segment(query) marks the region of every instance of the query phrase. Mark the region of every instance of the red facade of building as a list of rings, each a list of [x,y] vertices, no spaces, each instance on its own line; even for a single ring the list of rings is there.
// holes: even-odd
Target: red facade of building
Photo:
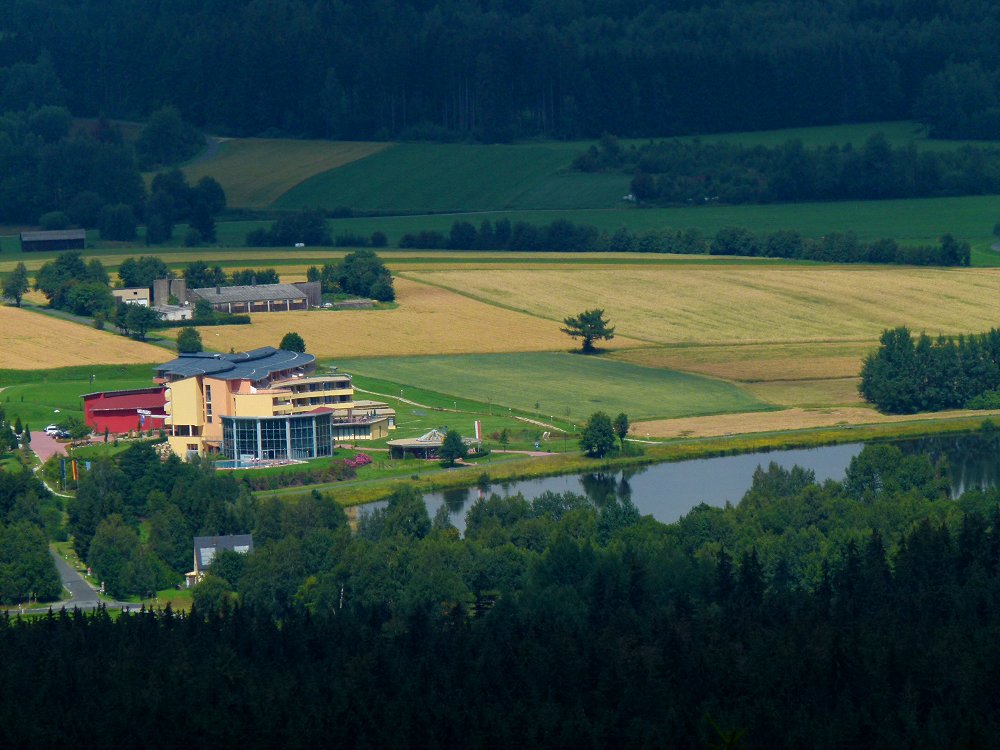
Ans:
[[[164,412],[165,398],[163,385],[147,388],[117,391],[90,393],[83,396],[85,421],[97,434],[103,433],[106,429],[111,433],[121,434],[136,430],[143,431],[163,428],[166,416]]]

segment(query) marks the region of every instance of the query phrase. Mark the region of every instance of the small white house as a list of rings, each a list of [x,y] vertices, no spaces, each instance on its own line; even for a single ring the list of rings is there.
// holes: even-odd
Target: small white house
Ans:
[[[143,287],[137,288],[113,288],[112,293],[116,300],[131,304],[135,304],[146,307],[150,306],[150,292],[149,288]]]
[[[165,304],[163,305],[158,305],[153,308],[159,315],[161,320],[170,321],[178,321],[189,320],[193,318],[193,309],[189,306],[182,306]]]

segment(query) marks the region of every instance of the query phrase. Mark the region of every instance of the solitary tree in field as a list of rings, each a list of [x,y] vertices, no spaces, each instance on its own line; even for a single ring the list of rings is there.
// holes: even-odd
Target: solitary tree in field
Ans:
[[[24,262],[19,262],[11,274],[4,280],[2,290],[2,295],[6,298],[13,300],[18,308],[20,307],[23,296],[28,290],[30,285],[28,275]]]
[[[305,353],[305,343],[302,337],[297,332],[289,332],[284,335],[278,347],[283,350],[301,353]]]
[[[574,339],[582,338],[582,352],[590,354],[596,351],[593,342],[600,339],[611,340],[614,336],[614,327],[609,325],[609,321],[604,318],[604,309],[595,309],[582,312],[578,315],[564,318],[565,327],[559,329]]]

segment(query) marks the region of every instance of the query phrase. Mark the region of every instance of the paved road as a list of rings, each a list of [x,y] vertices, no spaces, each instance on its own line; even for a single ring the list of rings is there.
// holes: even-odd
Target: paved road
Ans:
[[[70,598],[55,605],[59,607],[89,609],[96,607],[100,602],[97,592],[89,583],[61,557],[55,552],[50,550],[60,575],[63,587],[70,592]]]
[[[70,592],[71,598],[31,609],[23,610],[27,614],[46,614],[49,610],[70,609],[92,610],[102,603],[94,587],[88,582],[61,557],[55,551],[49,550],[59,572],[63,587]],[[131,605],[120,602],[108,601],[104,602],[108,609],[119,609],[125,607],[137,607],[138,605]],[[14,614],[18,612],[18,607],[7,607],[8,612]]]
[[[31,439],[30,446],[43,464],[46,461],[54,455],[66,455],[67,444],[60,442],[55,438],[39,430],[37,432],[33,430],[31,434]]]

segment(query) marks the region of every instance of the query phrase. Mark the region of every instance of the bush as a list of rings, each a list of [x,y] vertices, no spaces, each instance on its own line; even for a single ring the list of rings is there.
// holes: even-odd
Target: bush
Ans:
[[[68,228],[71,224],[69,216],[65,213],[61,211],[52,211],[42,215],[39,220],[39,223],[44,230],[60,230]]]

